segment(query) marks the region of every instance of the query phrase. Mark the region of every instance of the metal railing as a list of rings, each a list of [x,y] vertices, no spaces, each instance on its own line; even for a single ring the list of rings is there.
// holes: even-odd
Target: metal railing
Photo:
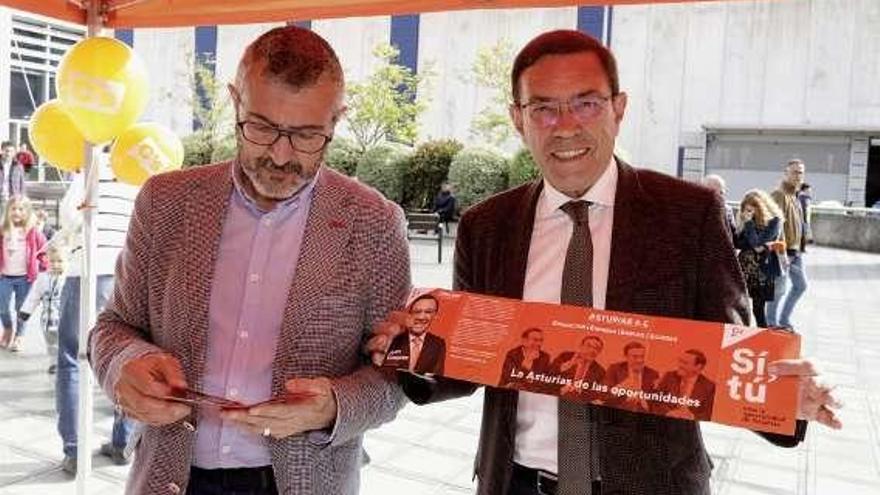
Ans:
[[[44,209],[49,215],[49,223],[59,229],[60,209],[60,203],[70,183],[63,181],[45,181],[43,182],[25,182],[25,189],[26,195],[30,199],[34,209]]]

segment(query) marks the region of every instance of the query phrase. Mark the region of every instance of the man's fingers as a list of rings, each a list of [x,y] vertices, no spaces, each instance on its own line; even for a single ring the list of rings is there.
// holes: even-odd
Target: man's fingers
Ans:
[[[405,327],[410,320],[410,314],[406,311],[392,311],[386,318],[386,322],[391,323],[399,327]]]
[[[184,404],[164,400],[142,394],[132,386],[122,386],[117,395],[119,404],[128,416],[151,425],[163,425],[173,423],[188,416],[191,412],[191,408]]]
[[[163,397],[170,395],[173,387],[186,387],[186,381],[179,361],[172,355],[165,353],[156,353],[137,358],[125,364],[115,388],[117,402],[124,412],[133,418],[151,425],[163,425],[173,423],[191,414],[191,408],[185,404],[163,400]]]
[[[827,407],[823,406],[818,410],[815,418],[818,422],[827,426],[833,429],[838,429],[838,430],[842,428],[842,423],[836,416],[834,412]]]
[[[389,341],[398,335],[404,332],[405,326],[399,324],[386,321],[377,325],[373,332],[374,336],[384,336]]]
[[[365,346],[365,350],[370,356],[372,362],[377,366],[381,366],[384,362],[384,358],[393,339],[404,331],[408,315],[407,313],[396,311],[388,315],[386,320],[376,325],[374,329],[373,334]]]
[[[288,404],[264,404],[247,409],[246,415],[250,417],[265,420],[266,418],[283,419],[289,419],[295,417],[296,413],[295,406]]]
[[[815,376],[819,374],[814,363],[811,361],[803,359],[786,359],[769,362],[767,371],[772,375],[781,376]]]
[[[159,371],[165,379],[166,383],[175,388],[188,388],[188,386],[182,366],[178,359],[168,354],[163,354],[161,359],[158,361]]]
[[[222,414],[223,419],[237,422],[243,425],[248,425],[256,427],[265,424],[267,421],[267,417],[251,413],[252,409],[247,411],[229,411],[231,412],[224,411]]]
[[[818,405],[823,405],[835,409],[843,407],[843,403],[833,395],[834,387],[818,384],[811,378],[804,378],[806,381],[805,385],[807,399]]]
[[[187,383],[181,365],[175,357],[165,353],[151,354],[133,360],[127,363],[123,368],[120,382],[127,382],[143,394],[161,398],[171,394],[173,388],[187,388]]]
[[[385,355],[390,344],[390,338],[384,335],[376,335],[369,339],[366,345],[366,350],[375,366],[380,366],[383,364]]]
[[[232,412],[222,412],[223,419],[235,422],[243,429],[255,435],[265,436],[266,428],[269,429],[270,436],[277,438],[282,438],[291,434],[291,428],[283,421],[263,416],[252,415],[245,411],[236,411]]]
[[[168,354],[158,354],[160,355],[148,356],[149,360],[145,363],[148,367],[150,376],[154,379],[150,382],[149,394],[158,397],[163,397],[169,395],[173,389],[184,389],[188,387],[181,364],[175,357]]]

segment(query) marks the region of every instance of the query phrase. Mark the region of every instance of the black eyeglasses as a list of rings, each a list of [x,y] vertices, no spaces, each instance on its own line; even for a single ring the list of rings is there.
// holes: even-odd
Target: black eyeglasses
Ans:
[[[248,121],[241,121],[236,123],[244,139],[254,144],[262,146],[272,146],[283,136],[287,138],[291,146],[294,150],[309,154],[314,154],[325,148],[332,138],[322,133],[298,130],[284,130],[274,126],[258,122]]]

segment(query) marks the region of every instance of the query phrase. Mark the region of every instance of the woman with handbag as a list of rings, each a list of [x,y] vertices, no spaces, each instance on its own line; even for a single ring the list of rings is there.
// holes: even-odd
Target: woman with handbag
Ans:
[[[782,231],[783,218],[781,210],[767,193],[757,188],[747,192],[741,202],[735,240],[736,247],[740,249],[738,259],[745,277],[749,295],[752,300],[753,310],[756,324],[760,327],[767,326],[765,307],[767,301],[772,301],[774,296],[775,281],[782,273],[784,262],[779,255],[779,238]]]

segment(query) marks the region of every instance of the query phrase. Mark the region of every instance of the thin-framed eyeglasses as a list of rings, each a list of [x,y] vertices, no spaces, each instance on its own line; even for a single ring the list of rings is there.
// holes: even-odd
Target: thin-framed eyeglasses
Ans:
[[[301,130],[286,130],[263,123],[245,120],[236,123],[244,139],[254,144],[268,147],[273,145],[283,136],[287,138],[292,149],[309,154],[317,153],[324,149],[333,137],[318,132]]]
[[[518,105],[520,109],[524,110],[529,118],[538,125],[542,127],[551,127],[558,124],[562,115],[563,107],[567,107],[576,120],[582,123],[589,123],[598,117],[612,99],[613,95],[605,96],[594,94],[577,96],[567,100],[549,100],[533,101]]]

